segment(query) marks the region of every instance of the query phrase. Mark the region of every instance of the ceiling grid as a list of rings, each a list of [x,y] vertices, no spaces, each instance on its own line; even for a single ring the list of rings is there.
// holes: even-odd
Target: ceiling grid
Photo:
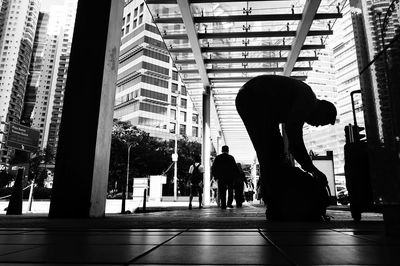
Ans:
[[[255,153],[245,128],[235,108],[235,98],[238,91],[243,84],[253,77],[264,74],[284,75],[303,80],[307,79],[307,72],[312,70],[312,62],[318,60],[317,51],[325,47],[323,40],[326,36],[332,34],[331,21],[342,17],[338,7],[323,0],[255,0],[251,1],[229,0],[146,0],[149,9],[179,72],[197,109],[201,113],[203,88],[211,86],[213,100],[211,128],[215,136],[221,136],[239,162],[249,162],[254,161]],[[249,159],[249,153],[254,155]]]

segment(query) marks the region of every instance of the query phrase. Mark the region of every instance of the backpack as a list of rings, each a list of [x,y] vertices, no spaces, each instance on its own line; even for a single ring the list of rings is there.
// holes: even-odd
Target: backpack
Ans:
[[[197,167],[194,163],[193,165],[193,170],[191,176],[191,180],[192,184],[198,184],[203,181],[203,175],[200,171],[199,168],[201,164],[198,164]]]
[[[329,218],[326,214],[326,208],[330,205],[331,197],[329,186],[319,181],[314,177],[308,173],[296,167],[281,168],[282,176],[281,174],[269,183],[272,187],[271,191],[273,191],[271,195],[266,195],[266,199],[264,199],[267,205],[266,215],[268,220],[304,221],[329,221]]]

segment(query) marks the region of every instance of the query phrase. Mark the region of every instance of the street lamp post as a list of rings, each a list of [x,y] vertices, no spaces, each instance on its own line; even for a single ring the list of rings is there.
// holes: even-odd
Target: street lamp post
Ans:
[[[122,201],[121,212],[122,214],[125,213],[126,200],[128,200],[129,195],[128,191],[129,177],[129,170],[130,154],[130,150],[133,145],[134,144],[129,144],[127,154],[127,167],[126,180],[122,194]]]
[[[177,201],[177,163],[178,159],[177,146],[177,137],[175,133],[175,138],[174,153],[172,157],[172,159],[174,162],[174,201]]]

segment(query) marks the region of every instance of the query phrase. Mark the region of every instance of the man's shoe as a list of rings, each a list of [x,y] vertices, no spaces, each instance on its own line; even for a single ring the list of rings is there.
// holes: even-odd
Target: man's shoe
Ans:
[[[226,209],[226,206],[221,206],[221,209]]]
[[[231,205],[227,205],[228,208],[233,208],[233,206]]]
[[[202,209],[204,207],[201,205],[200,204],[199,209]]]
[[[189,204],[189,210],[192,210],[192,204]]]

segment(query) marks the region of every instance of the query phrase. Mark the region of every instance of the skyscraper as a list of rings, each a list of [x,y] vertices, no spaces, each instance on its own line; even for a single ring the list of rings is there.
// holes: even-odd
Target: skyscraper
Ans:
[[[116,97],[114,117],[131,123],[148,132],[153,136],[165,139],[172,139],[177,134],[196,138],[200,137],[201,129],[199,115],[196,111],[173,63],[157,28],[152,22],[152,18],[143,0],[136,0],[132,1],[126,1],[122,25],[122,33]]]
[[[339,6],[342,10],[343,18],[335,22],[334,27],[334,35],[329,37],[326,41],[327,48],[319,53],[319,61],[313,64],[314,71],[310,72],[307,81],[314,90],[318,98],[326,99],[335,103],[338,112],[336,124],[331,127],[314,128],[306,127],[305,134],[306,147],[321,155],[325,155],[325,150],[332,150],[334,155],[334,162],[335,174],[337,178],[343,178],[344,168],[344,152],[345,136],[344,127],[349,124],[354,124],[350,93],[360,89],[359,70],[359,65],[355,37],[355,31],[353,22],[355,14],[348,1],[341,1],[343,5]],[[360,127],[364,125],[364,119],[361,99],[361,95],[355,94],[355,110],[357,123]],[[330,6],[337,6],[337,1],[331,1]],[[320,80],[315,80],[316,74]]]
[[[75,19],[77,0],[66,0],[63,5],[59,5],[53,6],[48,15],[49,17],[47,31],[41,33],[47,36],[43,38],[42,68],[36,96],[35,106],[32,115],[33,122],[32,127],[38,129],[41,133],[39,142],[42,149],[46,146],[52,146],[56,152],[58,138],[59,126],[61,121],[64,91],[67,77],[68,65]]]
[[[39,12],[39,0],[19,1],[11,1],[5,0],[1,2],[0,26],[1,24],[0,35],[0,53],[1,57],[0,66],[0,121],[5,122],[20,122],[22,111],[24,104],[25,90],[28,77],[28,73],[33,47],[35,33]],[[7,124],[1,124],[0,129],[7,134],[8,128]],[[1,141],[4,142],[4,135],[1,135]],[[6,153],[7,149],[2,151]]]

